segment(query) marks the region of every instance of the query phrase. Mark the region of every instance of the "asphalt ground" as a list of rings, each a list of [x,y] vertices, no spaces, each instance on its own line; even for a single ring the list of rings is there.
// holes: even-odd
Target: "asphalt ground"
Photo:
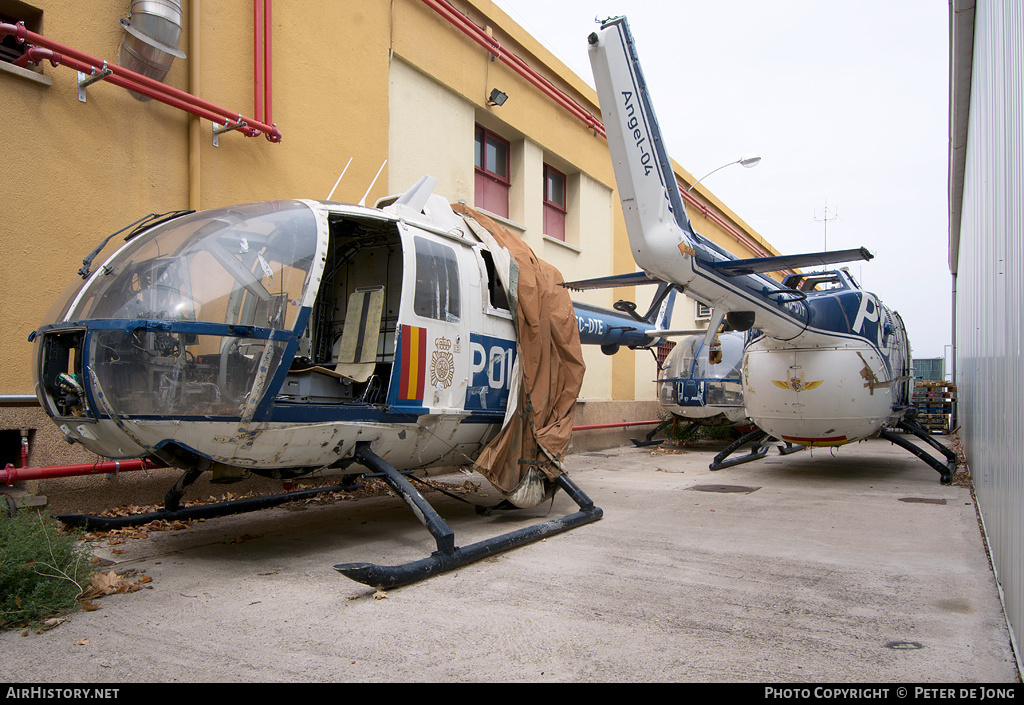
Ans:
[[[138,589],[103,596],[43,633],[0,632],[7,682],[21,684],[269,683],[414,682],[427,683],[626,682],[793,684],[1020,684],[1017,665],[969,486],[941,485],[936,471],[887,441],[874,440],[834,450],[816,449],[712,472],[707,465],[721,446],[622,448],[571,455],[566,462],[571,477],[604,512],[600,520],[405,587],[381,591],[352,581],[335,571],[334,564],[361,561],[390,565],[424,558],[436,547],[424,527],[398,498],[386,493],[324,503],[306,503],[194,523],[185,529],[108,535],[92,544],[117,579]],[[456,499],[432,490],[424,494],[455,531],[459,546],[574,512],[578,507],[563,493],[536,509],[479,516],[471,504],[494,504],[499,496],[478,476],[452,472],[430,478],[452,488],[480,486]]]

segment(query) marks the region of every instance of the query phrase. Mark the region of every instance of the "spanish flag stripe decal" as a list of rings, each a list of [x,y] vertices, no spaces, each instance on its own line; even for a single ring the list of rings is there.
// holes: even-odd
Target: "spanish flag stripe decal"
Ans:
[[[422,400],[424,387],[426,352],[426,329],[414,326],[402,325],[402,350],[399,400]]]

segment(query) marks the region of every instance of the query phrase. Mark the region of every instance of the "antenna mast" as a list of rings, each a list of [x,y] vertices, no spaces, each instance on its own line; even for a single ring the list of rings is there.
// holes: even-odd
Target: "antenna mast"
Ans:
[[[833,212],[831,218],[829,217],[830,213],[827,204],[827,199],[826,197],[824,215],[821,219],[816,217],[813,219],[817,222],[824,222],[824,245],[823,250],[827,252],[827,222],[838,219],[838,215]]]

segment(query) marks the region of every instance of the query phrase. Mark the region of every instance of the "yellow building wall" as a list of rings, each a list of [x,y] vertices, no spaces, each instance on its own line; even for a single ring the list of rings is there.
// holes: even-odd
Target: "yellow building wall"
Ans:
[[[273,3],[273,120],[284,134],[280,144],[234,132],[222,134],[213,146],[212,123],[202,119],[190,137],[190,114],[157,101],[141,102],[121,88],[103,81],[88,87],[86,103],[78,101],[76,71],[44,62],[40,72],[52,82],[48,85],[0,71],[0,114],[11,171],[0,200],[0,246],[6,254],[1,265],[5,281],[14,282],[0,298],[1,394],[32,393],[32,346],[25,340],[82,264],[82,258],[105,237],[148,213],[280,198],[326,198],[349,156],[355,159],[334,199],[358,200],[380,166],[388,155],[388,78],[390,3],[347,0],[278,0]],[[252,3],[183,0],[183,32],[179,46],[188,58],[175,60],[164,82],[245,116],[254,115]],[[123,32],[117,20],[128,15],[127,0],[93,0],[87,4],[35,0],[34,6],[43,10],[42,35],[115,64]],[[386,194],[387,180],[380,180],[369,201]],[[112,252],[116,238],[97,260],[97,264]],[[196,67],[199,75],[190,80],[189,69]]]

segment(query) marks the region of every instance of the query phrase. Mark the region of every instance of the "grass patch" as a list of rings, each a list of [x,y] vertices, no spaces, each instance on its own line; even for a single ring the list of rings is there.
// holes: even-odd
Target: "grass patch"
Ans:
[[[95,571],[88,549],[79,542],[79,534],[67,530],[60,522],[41,511],[20,511],[13,518],[0,509],[0,629],[39,625],[45,619],[71,610],[76,607],[76,601],[89,585]]]

